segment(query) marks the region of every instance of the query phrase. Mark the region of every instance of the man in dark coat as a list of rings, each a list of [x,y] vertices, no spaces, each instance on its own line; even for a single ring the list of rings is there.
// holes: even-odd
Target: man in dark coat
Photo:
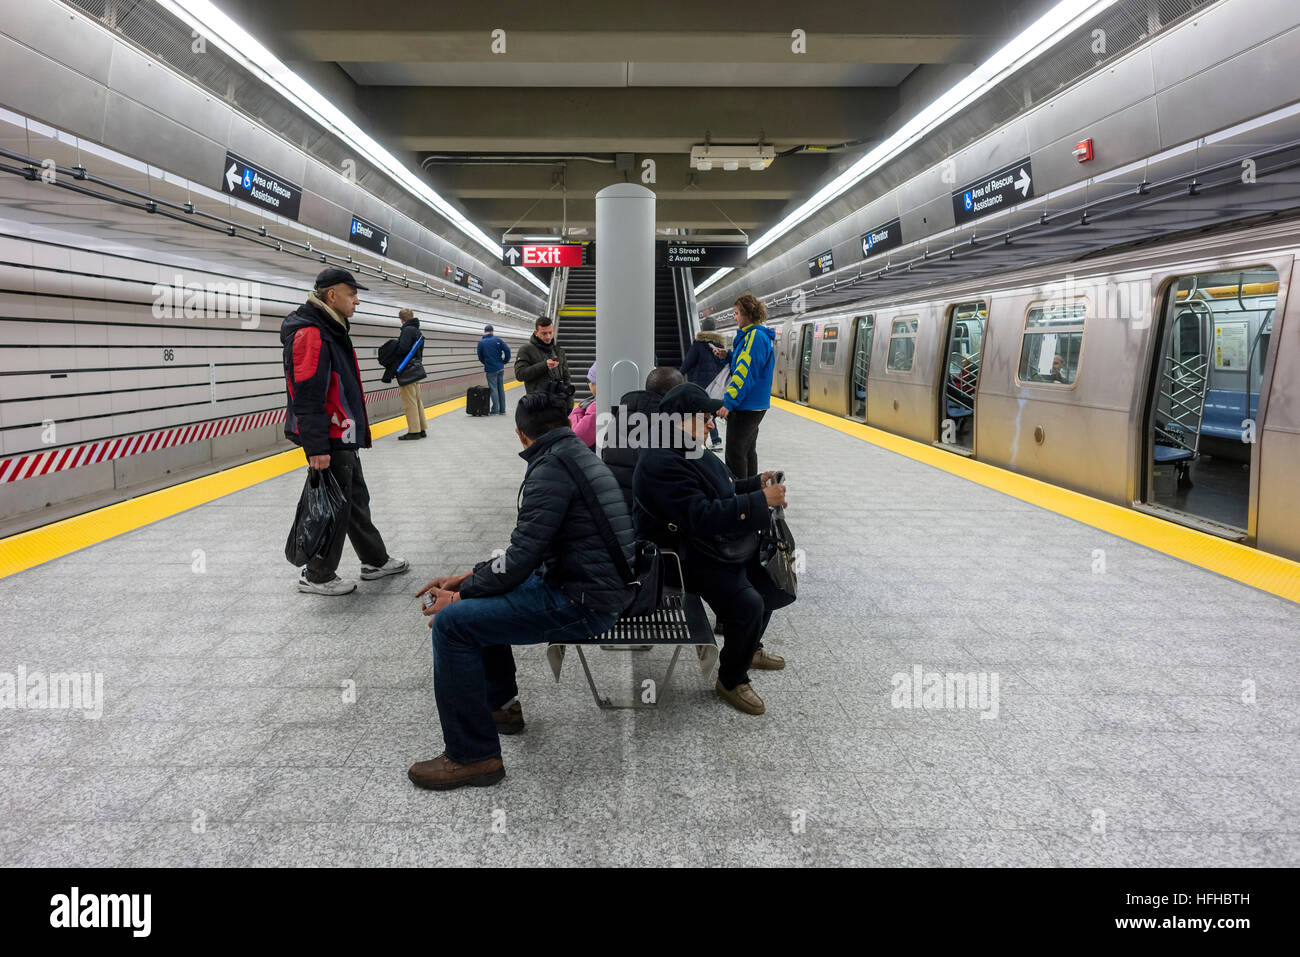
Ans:
[[[359,302],[357,291],[363,288],[348,271],[333,266],[320,272],[306,302],[285,318],[281,330],[287,397],[285,436],[303,448],[310,468],[331,471],[347,499],[346,509],[325,552],[302,569],[298,584],[299,591],[325,595],[341,595],[356,590],[357,584],[335,575],[346,535],[361,560],[361,579],[371,580],[409,570],[407,561],[390,557],[370,515],[368,492],[357,451],[372,445],[360,372],[349,333],[349,322]]]
[[[638,536],[679,552],[683,560],[686,590],[697,594],[714,609],[725,635],[715,690],[724,700],[742,712],[759,716],[766,707],[749,683],[748,669],[779,670],[785,666],[784,659],[761,648],[761,640],[773,610],[788,603],[776,590],[757,558],[758,533],[769,526],[769,506],[785,506],[785,486],[776,484],[773,472],[738,480],[718,457],[704,453],[702,447],[710,421],[724,403],[707,395],[699,386],[687,383],[672,389],[660,402],[659,413],[673,416],[680,440],[669,447],[652,447],[639,453],[634,475],[635,515]],[[737,554],[724,561],[719,555],[727,541],[729,551],[742,551],[733,544],[743,539],[754,547],[748,557]]]
[[[724,367],[728,365],[728,351],[723,336],[716,331],[716,321],[707,317],[700,320],[700,330],[686,355],[680,370],[688,381],[706,390]],[[711,449],[718,450],[723,447],[716,425],[710,430]]]
[[[633,505],[633,475],[637,456],[644,444],[632,441],[638,433],[631,424],[639,418],[646,423],[658,410],[661,398],[673,388],[685,382],[682,374],[670,366],[654,368],[647,377],[645,390],[637,390],[625,394],[614,410],[605,434],[605,443],[601,451],[602,458],[618,480],[630,512]],[[646,435],[650,430],[642,428],[639,434]]]
[[[436,790],[496,784],[504,775],[498,732],[512,734],[524,730],[511,646],[591,637],[609,630],[632,596],[601,531],[601,516],[593,515],[576,481],[586,481],[628,567],[635,562],[632,520],[613,475],[568,427],[566,400],[550,393],[524,395],[516,408],[516,431],[524,448],[520,455],[527,463],[515,528],[505,555],[479,563],[471,573],[435,579],[417,593],[433,599],[425,614],[431,615],[435,696],[446,751],[434,759],[413,764],[407,775],[417,786]]]
[[[535,322],[535,330],[529,340],[518,350],[514,370],[516,379],[524,383],[526,394],[546,391],[553,380],[569,384],[569,370],[564,350],[555,340],[554,324],[549,317],[542,315]]]
[[[399,441],[427,438],[427,423],[423,403],[421,399],[419,382],[427,377],[422,361],[424,339],[420,331],[419,321],[410,308],[404,308],[398,314],[403,324],[398,339],[396,376],[408,426],[408,433],[399,437]]]

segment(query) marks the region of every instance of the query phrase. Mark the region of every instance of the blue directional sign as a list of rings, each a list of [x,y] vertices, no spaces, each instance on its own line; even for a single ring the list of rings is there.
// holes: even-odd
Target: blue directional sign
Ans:
[[[302,193],[302,187],[227,150],[221,184],[223,192],[292,220],[298,219]]]
[[[863,258],[867,258],[892,249],[902,245],[901,226],[901,220],[896,218],[886,223],[860,235],[860,243]]]
[[[952,197],[955,224],[961,225],[967,222],[1016,205],[1034,196],[1032,184],[1032,170],[1030,159],[1026,157],[953,192]]]

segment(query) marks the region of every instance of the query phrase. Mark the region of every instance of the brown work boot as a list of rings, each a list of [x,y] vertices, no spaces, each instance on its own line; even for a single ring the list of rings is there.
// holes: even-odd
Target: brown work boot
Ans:
[[[751,667],[760,670],[781,670],[785,668],[786,664],[785,659],[781,656],[771,653],[760,647],[756,652],[751,663]]]
[[[499,734],[512,735],[523,732],[526,726],[523,718],[521,704],[516,701],[507,708],[492,712],[492,719]]]
[[[468,785],[478,787],[494,785],[505,776],[502,760],[498,757],[467,765],[459,764],[449,759],[444,752],[435,759],[414,763],[408,771],[408,778],[419,787],[434,790],[448,790]]]
[[[753,715],[760,715],[765,713],[765,706],[763,701],[753,690],[749,683],[741,683],[731,690],[727,690],[718,679],[715,683],[715,689],[720,696],[737,710]]]

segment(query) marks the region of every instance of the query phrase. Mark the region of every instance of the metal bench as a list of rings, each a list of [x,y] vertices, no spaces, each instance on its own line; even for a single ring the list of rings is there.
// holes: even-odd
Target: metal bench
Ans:
[[[546,657],[558,684],[567,648],[575,647],[596,705],[602,709],[654,709],[667,691],[682,648],[694,647],[702,674],[708,675],[717,664],[718,652],[715,637],[699,596],[684,590],[680,558],[675,552],[663,550],[660,556],[665,580],[662,599],[658,608],[651,616],[621,616],[608,632],[584,640],[549,644]],[[598,690],[583,648],[592,646],[622,651],[635,651],[657,646],[672,646],[673,653],[662,681],[658,685],[652,702],[643,702],[634,694],[630,700],[615,701]]]

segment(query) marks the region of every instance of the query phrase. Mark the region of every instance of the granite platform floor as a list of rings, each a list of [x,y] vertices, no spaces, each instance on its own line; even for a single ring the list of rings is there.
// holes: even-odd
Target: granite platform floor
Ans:
[[[430,794],[408,783],[406,767],[443,749],[433,699],[429,636],[412,593],[430,577],[465,570],[508,541],[522,469],[511,418],[470,418],[456,411],[430,421],[428,441],[400,444],[390,435],[363,456],[377,521],[393,553],[413,562],[412,574],[369,583],[342,599],[300,595],[282,549],[304,474],[279,477],[0,582],[0,672],[102,674],[102,717],[51,708],[0,709],[0,862],[9,866],[230,865],[1288,865],[1300,865],[1300,607],[778,410],[762,423],[760,463],[789,472],[790,523],[805,554],[799,603],[774,615],[766,643],[790,661],[785,672],[752,674],[769,712],[757,719],[731,710],[714,696],[713,681],[684,659],[658,712],[598,711],[573,655],[557,685],[538,646],[517,654],[527,733],[502,740],[507,776],[497,787]],[[589,652],[603,691],[629,695],[667,663],[665,650]],[[968,674],[984,682],[984,700],[903,700],[920,674]],[[340,573],[355,578],[359,563],[348,548]]]

